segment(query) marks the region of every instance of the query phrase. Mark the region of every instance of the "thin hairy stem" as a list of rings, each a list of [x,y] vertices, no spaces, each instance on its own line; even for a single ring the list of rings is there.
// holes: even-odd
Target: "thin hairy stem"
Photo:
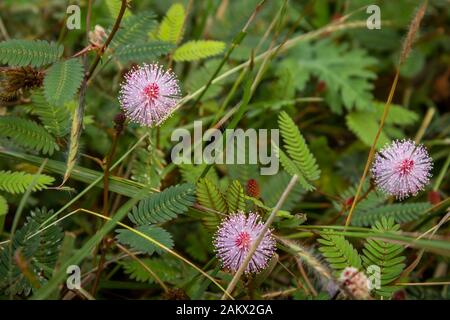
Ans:
[[[413,20],[409,29],[408,34],[403,44],[403,48],[399,62],[397,66],[395,75],[386,103],[384,107],[379,126],[368,155],[363,174],[361,178],[348,216],[345,223],[346,228],[350,224],[357,202],[360,192],[361,192],[376,150],[376,146],[384,126],[385,122],[390,110],[391,104],[399,79],[400,68],[407,58],[412,46],[414,38],[419,28],[420,23],[426,9],[427,3],[429,1],[425,1],[419,9]]]

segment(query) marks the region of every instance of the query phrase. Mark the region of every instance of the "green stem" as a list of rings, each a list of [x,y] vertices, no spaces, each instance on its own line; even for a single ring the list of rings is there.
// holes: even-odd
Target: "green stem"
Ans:
[[[450,152],[437,178],[433,187],[433,191],[438,191],[439,188],[443,180],[446,176],[446,174],[450,164]]]
[[[371,164],[373,158],[375,154],[376,148],[377,143],[382,131],[386,119],[389,113],[392,100],[394,93],[396,89],[399,77],[399,70],[397,70],[395,76],[394,80],[392,84],[388,98],[386,103],[384,109],[377,132],[372,144],[365,166],[363,174],[361,178],[348,215],[345,224],[347,228],[350,224],[354,211],[359,200],[358,199],[361,192]]]
[[[42,223],[41,227],[46,225],[48,222],[52,220],[78,200],[100,182],[102,181],[104,174],[95,179],[91,184],[90,184],[82,191],[70,201],[49,218],[45,221]],[[109,171],[110,172],[116,168],[142,141],[148,136],[148,133],[144,135],[128,150],[112,165]]]
[[[333,23],[315,31],[300,35],[289,40],[281,44],[258,55],[253,59],[247,61],[223,73],[214,79],[211,84],[217,83],[235,73],[247,67],[252,63],[256,63],[262,60],[267,56],[279,51],[281,53],[290,49],[302,41],[306,41],[317,38],[325,34],[347,29],[360,28],[366,27],[366,21],[358,21],[343,23],[344,19],[341,19],[341,23],[337,24]],[[189,95],[184,97],[179,103],[174,110],[175,111],[200,94],[204,90],[205,86],[203,86]]]
[[[89,80],[99,63],[106,49],[111,42],[113,38],[118,30],[123,17],[124,16],[127,4],[127,0],[122,0],[122,2],[120,10],[112,30],[107,39],[103,45],[97,53],[96,57],[90,68],[87,76],[87,80]]]
[[[265,0],[262,0],[256,7],[246,24],[233,40],[223,59],[221,61],[219,65],[216,69],[213,74],[210,78],[205,86],[201,90],[199,94],[193,104],[194,108],[199,102],[213,82],[226,62],[227,62],[229,58],[232,53],[240,44],[246,36],[248,27],[253,20],[256,16],[256,15],[260,10]]]
[[[230,129],[234,129],[243,116],[247,108],[249,102],[251,98],[251,82],[252,84],[251,78],[249,73],[245,86],[243,98],[236,115],[233,118],[233,119],[226,128],[225,132]],[[200,178],[204,178],[207,174],[212,166],[212,163],[206,166],[201,175]],[[221,141],[215,142],[214,143],[224,144],[223,143],[223,136],[225,135],[221,135],[220,140]],[[215,158],[216,158],[220,155],[216,153]],[[231,134],[230,139],[234,138]]]
[[[9,260],[8,272],[9,276],[9,283],[12,283],[12,275],[11,273],[12,269],[13,253],[14,255],[13,249],[13,245],[14,241],[13,239],[21,216],[26,203],[34,187],[48,160],[49,159],[45,159],[34,176],[31,182],[28,186],[24,194],[21,199],[18,207],[16,211],[11,229],[10,235],[9,252],[10,255]],[[10,299],[12,299],[12,291],[10,294]]]
[[[109,203],[109,179],[111,163],[112,160],[116,151],[118,139],[120,134],[120,130],[115,130],[113,137],[113,141],[111,149],[109,153],[106,157],[106,161],[105,166],[103,178],[103,216],[110,216]],[[106,251],[109,246],[108,242],[105,238],[102,243],[103,247],[99,244],[94,252],[94,259],[100,249],[101,253],[95,280],[91,292],[93,296],[95,296],[99,285],[100,277],[104,267]]]

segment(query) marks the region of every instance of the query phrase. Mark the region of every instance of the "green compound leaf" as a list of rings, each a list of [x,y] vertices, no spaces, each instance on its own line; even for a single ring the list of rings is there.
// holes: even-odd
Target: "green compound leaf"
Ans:
[[[299,90],[303,89],[309,79],[313,76],[318,78],[326,84],[326,99],[333,111],[337,113],[342,113],[342,105],[348,110],[356,109],[359,110],[368,110],[373,99],[371,91],[374,85],[370,82],[377,76],[369,68],[376,64],[376,59],[369,56],[364,50],[353,48],[349,51],[349,47],[346,43],[336,44],[329,39],[313,42],[302,43],[300,49],[293,52],[297,63],[296,69],[302,80],[300,85]]]
[[[62,137],[68,134],[70,130],[70,111],[67,103],[63,106],[56,106],[47,102],[44,93],[41,89],[37,89],[39,90],[34,91],[32,95],[33,113],[37,115],[43,124],[46,129],[53,134],[58,137]]]
[[[172,186],[159,193],[153,194],[149,197],[140,201],[132,210],[128,216],[133,223],[137,225],[142,225],[160,223],[166,222],[176,218],[178,214],[185,213],[189,207],[193,205],[195,201],[195,187],[191,184],[181,184],[183,185]]]
[[[160,40],[176,44],[180,42],[183,36],[184,31],[183,28],[185,17],[185,10],[182,4],[174,3],[169,9],[160,25],[158,33],[158,37]]]
[[[321,233],[322,238],[317,240],[321,245],[318,250],[324,255],[325,259],[329,262],[331,267],[336,270],[335,274],[339,274],[341,271],[347,267],[354,267],[360,269],[362,265],[361,259],[358,253],[351,243],[347,240],[341,235],[331,234],[328,230]]]
[[[197,217],[201,219],[206,227],[209,231],[214,232],[221,220],[221,216],[220,213],[225,214],[228,212],[228,207],[224,196],[216,185],[207,178],[199,179],[196,185],[196,194],[198,203],[202,206],[211,210],[202,210]]]
[[[48,71],[44,79],[44,90],[45,96],[48,102],[58,107],[63,107],[64,102],[71,100],[81,85],[84,74],[84,68],[79,59],[70,59],[63,62],[59,62],[53,65]]]
[[[392,285],[402,273],[405,266],[405,257],[400,255],[403,253],[404,249],[403,245],[374,239],[368,239],[364,246],[362,259],[365,267],[368,270],[374,266],[380,269],[380,280],[381,288],[374,290],[378,295],[390,298],[395,291],[399,289],[399,287]],[[371,229],[377,232],[397,232],[400,227],[394,220],[392,217],[388,218],[384,217],[374,225]]]
[[[7,64],[11,66],[25,66],[30,65],[36,67],[38,67],[50,64],[59,60],[63,53],[63,46],[55,43],[50,43],[43,40],[10,40],[6,41],[0,42],[0,63]]]
[[[7,215],[9,207],[7,202],[5,198],[4,197],[0,195],[0,233],[3,232],[5,217]]]
[[[148,61],[167,54],[174,48],[174,45],[170,43],[164,42],[154,41],[156,42],[146,43],[130,44],[122,47],[115,52],[115,57],[121,61],[125,63],[130,61],[141,62]]]
[[[25,192],[26,190],[31,184],[35,178],[35,175],[19,171],[15,172],[7,171],[0,171],[0,190],[15,194]],[[42,190],[46,188],[54,182],[54,178],[45,174],[40,174],[36,179],[32,191],[37,191]]]
[[[45,207],[41,209],[35,208],[27,218],[26,223],[14,235],[11,246],[7,245],[2,249],[0,249],[0,289],[6,293],[25,295],[26,296],[43,284],[51,277],[57,261],[61,243],[64,236],[62,229],[57,224],[52,224],[37,233],[41,226],[45,222],[55,222],[55,216],[52,220],[47,221],[53,214],[52,210],[48,211]],[[26,275],[16,261],[15,255],[20,255],[26,262],[28,267]],[[34,282],[29,280],[34,278]]]
[[[194,61],[217,55],[223,52],[225,48],[225,43],[220,41],[202,40],[197,41],[190,41],[177,48],[174,53],[173,57],[175,61]]]
[[[366,146],[371,146],[373,142],[379,127],[378,121],[374,118],[369,116],[366,112],[351,112],[346,117],[347,126]],[[377,142],[376,148],[379,149],[385,145],[390,142],[389,137],[382,131]]]
[[[121,243],[129,246],[135,250],[144,252],[151,255],[155,252],[161,254],[165,252],[162,248],[142,237],[127,229],[118,229],[115,231],[119,234],[116,235],[117,240]],[[144,225],[136,228],[136,229],[149,237],[162,244],[172,250],[174,244],[172,238],[171,234],[161,227]]]
[[[150,11],[144,11],[144,12],[131,16],[123,21],[119,30],[116,35],[115,35],[111,44],[112,49],[120,48],[129,44],[147,40],[148,32],[152,30],[156,27],[156,17],[154,13]]]
[[[55,150],[59,150],[59,147],[52,136],[40,125],[33,121],[13,116],[4,116],[0,118],[0,135],[9,138],[18,145],[23,147],[33,149],[44,154],[52,155]]]
[[[278,121],[279,126],[286,150],[287,154],[276,145],[275,149],[283,166],[288,173],[292,175],[296,174],[299,178],[299,183],[307,190],[313,190],[314,188],[311,183],[311,182],[320,178],[320,174],[321,172],[317,164],[317,162],[314,156],[310,151],[303,136],[294,122],[286,112],[282,111],[279,116]]]
[[[226,200],[228,208],[228,212],[231,213],[235,213],[239,211],[245,211],[246,208],[245,203],[245,197],[244,190],[241,184],[236,180],[234,180],[229,186],[226,193]]]
[[[183,278],[182,267],[178,261],[167,256],[155,258],[145,258],[139,260],[143,263],[161,280],[169,283],[174,284]],[[153,275],[136,260],[129,259],[124,261],[120,262],[125,272],[129,278],[139,282],[155,283],[155,279]]]
[[[116,19],[120,11],[121,5],[121,1],[115,0],[105,0],[103,1],[106,6],[108,12],[110,16],[110,18],[115,19]],[[131,10],[126,9],[124,14],[124,18],[125,22],[130,16],[131,18],[132,14],[130,11]]]
[[[199,180],[197,184],[197,197],[198,201],[201,205],[219,212],[224,213],[228,213],[228,208],[224,197],[217,186],[208,179],[204,178]]]
[[[354,217],[351,223],[356,226],[367,226],[374,225],[375,223],[383,218],[391,218],[398,223],[404,223],[414,221],[421,217],[421,216],[427,212],[426,210],[430,208],[431,204],[427,202],[421,202],[417,203],[402,203],[388,204],[379,206],[375,206],[371,208],[363,208],[355,210]]]

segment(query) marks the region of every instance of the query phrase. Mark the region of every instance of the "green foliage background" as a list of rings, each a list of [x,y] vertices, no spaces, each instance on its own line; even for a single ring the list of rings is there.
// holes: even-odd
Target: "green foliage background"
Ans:
[[[434,161],[433,178],[424,192],[401,202],[381,194],[368,178],[348,229],[344,225],[381,118],[412,17],[422,0],[376,1],[357,0],[265,1],[252,20],[248,21],[260,0],[232,1],[130,1],[117,32],[104,52],[97,46],[88,48],[87,32],[100,25],[109,36],[122,6],[119,0],[93,0],[90,29],[86,31],[87,0],[81,2],[81,30],[68,30],[65,26],[69,1],[31,1],[3,0],[0,9],[0,299],[82,298],[219,299],[234,275],[222,269],[214,253],[212,241],[220,221],[230,213],[254,211],[267,218],[294,174],[300,178],[276,215],[272,228],[279,240],[278,249],[267,270],[257,275],[243,277],[232,294],[234,298],[345,299],[344,291],[337,295],[329,291],[328,283],[338,283],[341,270],[351,266],[365,273],[370,265],[381,265],[381,288],[372,291],[372,299],[448,299],[450,242],[448,237],[450,140],[450,7],[446,0],[430,0],[410,55],[399,71],[399,82],[386,123],[375,146],[377,150],[394,139],[417,139],[427,147]],[[177,165],[171,162],[172,132],[179,127],[192,131],[195,119],[203,121],[203,130],[213,126],[280,130],[280,145],[274,145],[281,169],[275,176],[260,175],[260,165]],[[121,131],[113,121],[120,110],[118,94],[123,76],[133,65],[156,62],[171,68],[179,77],[183,98],[176,112],[158,128],[146,128],[127,122]],[[67,265],[80,265],[87,294],[74,295],[58,284],[65,283]],[[370,30],[366,26],[366,5],[377,4],[381,9],[381,30]],[[100,64],[91,70],[97,55]],[[432,287],[429,282],[443,282]]]

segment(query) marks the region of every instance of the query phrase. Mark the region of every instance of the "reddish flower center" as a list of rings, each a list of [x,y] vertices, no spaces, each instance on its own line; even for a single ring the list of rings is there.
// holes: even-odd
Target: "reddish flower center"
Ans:
[[[249,249],[251,241],[251,238],[249,233],[244,231],[240,233],[235,241],[236,246],[240,249]]]
[[[147,99],[153,100],[157,99],[159,95],[159,87],[156,83],[152,83],[150,84],[144,88],[144,94],[149,98]]]
[[[406,175],[404,174],[409,174],[413,169],[414,165],[414,161],[411,159],[404,159],[401,163],[398,169],[401,174]]]

